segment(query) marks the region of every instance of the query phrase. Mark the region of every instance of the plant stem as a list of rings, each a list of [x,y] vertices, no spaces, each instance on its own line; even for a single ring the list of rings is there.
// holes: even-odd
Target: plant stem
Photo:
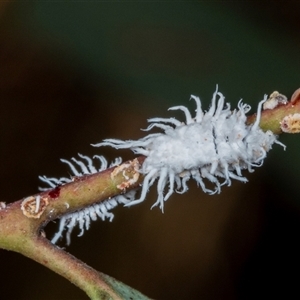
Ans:
[[[260,123],[259,125],[261,129],[265,131],[269,130],[276,134],[278,134],[282,133],[281,127],[281,123],[284,117],[298,113],[299,115],[300,111],[300,89],[299,89],[295,91],[295,92],[288,103],[284,105],[280,105],[272,109],[263,110],[261,114],[261,118]],[[247,120],[248,125],[249,124],[254,123],[256,119],[256,114],[252,114],[254,115],[249,116]]]
[[[126,162],[114,168],[108,169],[103,172],[83,177],[70,183],[46,192],[31,196],[7,205],[0,203],[0,248],[17,252],[36,261],[64,277],[84,291],[92,299],[109,299],[113,300],[128,299],[133,299],[148,300],[149,298],[141,294],[141,293],[114,279],[93,269],[60,248],[54,245],[41,235],[41,231],[46,224],[60,215],[85,207],[118,194],[123,193],[128,189],[136,188],[142,180],[142,175],[137,174],[137,169],[143,161],[145,157],[141,157],[132,161]]]
[[[32,239],[26,245],[26,249],[23,248],[22,254],[34,260],[62,276],[84,291],[92,299],[110,299],[114,300],[129,299],[149,300],[146,296],[122,283],[118,282],[112,278],[102,273],[98,272],[62,249],[52,244],[46,239],[41,236]]]

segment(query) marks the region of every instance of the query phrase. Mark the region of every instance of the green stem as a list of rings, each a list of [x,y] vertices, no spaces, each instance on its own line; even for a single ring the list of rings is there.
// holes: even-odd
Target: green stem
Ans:
[[[284,117],[298,113],[299,115],[300,111],[300,89],[297,89],[291,98],[291,100],[285,105],[280,105],[272,109],[263,110],[261,116],[261,118],[259,126],[265,131],[269,130],[276,134],[280,134],[282,133],[281,126],[280,126],[282,121]],[[252,114],[254,115],[249,116],[247,120],[248,124],[254,123],[256,118],[256,114]]]
[[[92,299],[109,299],[113,300],[128,299],[133,299],[148,300],[149,298],[124,284],[106,275],[96,271],[60,248],[54,245],[42,236],[42,229],[49,221],[54,219],[63,214],[88,206],[92,204],[124,192],[128,189],[136,188],[142,180],[142,176],[138,173],[138,168],[145,158],[141,157],[132,161],[126,162],[121,165],[93,175],[81,177],[73,182],[62,186],[50,191],[31,196],[8,205],[0,202],[0,247],[7,250],[11,250],[22,254],[36,261],[64,277],[84,291]]]
[[[53,245],[46,239],[40,236],[30,240],[22,250],[22,254],[34,260],[67,279],[81,289],[85,291],[88,296],[92,299],[110,299],[114,300],[129,299],[149,300],[146,296],[122,283],[117,281],[110,277],[93,269],[63,250]]]

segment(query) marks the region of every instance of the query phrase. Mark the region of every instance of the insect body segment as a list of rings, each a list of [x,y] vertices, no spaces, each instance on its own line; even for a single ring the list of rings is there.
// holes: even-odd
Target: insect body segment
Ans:
[[[119,204],[128,204],[134,197],[136,191],[133,190],[123,195],[119,195],[110,199],[105,200],[100,203],[93,204],[93,205],[78,211],[62,216],[60,220],[59,230],[54,236],[51,241],[52,243],[56,243],[62,236],[66,229],[66,241],[68,246],[71,241],[71,234],[74,228],[78,225],[80,230],[78,236],[82,236],[84,233],[84,231],[89,229],[91,221],[96,221],[98,217],[104,221],[107,218],[111,222],[115,216],[109,211],[114,208]]]

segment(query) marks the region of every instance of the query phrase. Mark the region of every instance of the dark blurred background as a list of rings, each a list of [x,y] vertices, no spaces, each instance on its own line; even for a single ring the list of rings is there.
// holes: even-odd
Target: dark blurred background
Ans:
[[[299,23],[300,1],[192,1],[180,2],[150,1],[114,1],[44,2],[0,2],[0,121],[1,201],[11,202],[37,192],[38,175],[65,176],[69,173],[67,166],[59,162],[59,158],[69,158],[80,153],[91,155],[102,154],[111,159],[121,154],[125,160],[134,156],[128,151],[113,151],[107,148],[94,148],[89,145],[105,138],[136,139],[143,136],[147,117],[172,117],[175,112],[166,112],[169,106],[181,104],[194,108],[188,100],[191,93],[200,96],[204,107],[208,107],[216,83],[234,108],[240,98],[252,105],[254,113],[258,102],[263,96],[277,90],[289,97],[300,86]],[[144,203],[135,207],[114,209],[115,218],[112,223],[99,221],[93,223],[90,230],[80,239],[74,233],[69,252],[98,270],[114,277],[156,299],[241,299],[272,298],[281,295],[284,299],[299,298],[299,255],[300,203],[297,178],[300,166],[298,151],[300,144],[300,137],[283,135],[279,139],[288,146],[286,152],[278,145],[270,152],[263,168],[257,169],[254,174],[247,174],[250,183],[234,182],[231,188],[225,187],[219,196],[207,196],[192,182],[186,195],[174,195],[167,201],[164,215],[156,208],[149,210],[156,199],[155,187]],[[62,278],[34,262],[16,253],[0,250],[1,299],[87,299],[84,293]],[[48,237],[52,236],[58,224],[50,224],[46,229]]]

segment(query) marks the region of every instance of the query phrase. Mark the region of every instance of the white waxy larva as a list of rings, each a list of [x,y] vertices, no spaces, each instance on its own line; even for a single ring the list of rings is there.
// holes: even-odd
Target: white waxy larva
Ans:
[[[185,106],[175,106],[168,110],[181,110],[185,115],[185,123],[181,122],[174,118],[152,118],[147,121],[151,123],[145,130],[150,130],[155,127],[162,129],[165,132],[152,134],[138,140],[128,140],[108,139],[92,146],[109,146],[119,149],[131,149],[135,154],[147,156],[140,171],[145,175],[139,199],[130,202],[124,206],[134,205],[144,201],[149,188],[157,179],[157,187],[158,197],[153,206],[159,205],[163,212],[164,203],[174,192],[185,193],[188,189],[187,182],[191,177],[200,185],[203,191],[210,194],[220,193],[222,184],[230,186],[233,179],[243,182],[248,181],[242,174],[243,168],[252,173],[254,167],[258,167],[262,165],[267,153],[275,143],[285,146],[277,140],[277,136],[270,131],[264,132],[259,127],[262,105],[267,99],[267,95],[258,104],[256,120],[252,125],[246,125],[247,115],[251,107],[239,101],[237,110],[230,111],[230,104],[225,104],[225,97],[217,89],[213,96],[210,109],[205,113],[201,108],[201,100],[195,96],[190,96],[196,103],[196,114],[193,118]],[[211,181],[215,186],[214,190],[207,189],[203,180]],[[168,185],[168,191],[164,192]]]
[[[60,218],[60,223],[58,231],[51,240],[52,243],[56,243],[63,235],[66,229],[66,241],[68,246],[71,241],[71,234],[74,228],[78,225],[80,231],[78,236],[82,236],[85,231],[89,229],[91,221],[95,221],[99,216],[103,221],[108,218],[111,223],[115,215],[109,211],[116,207],[119,204],[127,204],[135,199],[136,190],[132,190],[122,195],[118,195],[109,199],[94,204],[89,207],[65,215]],[[106,159],[102,156],[95,155],[93,158],[100,161],[100,167],[97,169],[94,165],[92,159],[79,153],[78,156],[85,161],[82,161],[71,157],[71,161],[63,159],[60,160],[67,164],[70,168],[73,176],[79,177],[84,175],[97,173],[105,170],[108,166]],[[50,188],[40,188],[40,190],[45,191],[55,188],[59,185],[72,182],[73,178],[67,178],[65,177],[59,178],[40,176],[40,180],[48,184]],[[108,167],[113,167],[119,165],[123,160],[118,156]],[[37,211],[39,208],[39,203],[37,198]],[[65,203],[68,209],[69,205],[70,204]]]

